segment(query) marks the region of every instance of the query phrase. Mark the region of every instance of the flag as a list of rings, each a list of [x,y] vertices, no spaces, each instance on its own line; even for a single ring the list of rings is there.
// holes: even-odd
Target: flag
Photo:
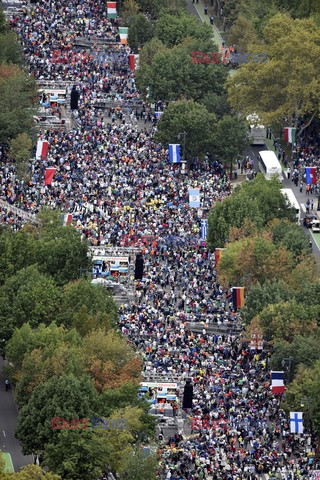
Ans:
[[[306,167],[305,171],[306,173],[306,183],[310,185],[312,182],[312,184],[316,184],[317,182],[316,167]]]
[[[250,350],[263,350],[263,335],[253,334],[251,336],[250,346]]]
[[[285,391],[284,380],[284,371],[271,371],[271,383],[272,393],[275,394],[281,394]]]
[[[56,168],[47,168],[45,171],[45,185],[51,185],[53,178],[54,175],[56,171]]]
[[[304,429],[303,424],[303,413],[301,412],[290,412],[290,432],[292,433],[299,434],[301,433],[302,434]]]
[[[163,113],[162,111],[155,111],[155,112],[154,114],[156,119],[159,120],[160,120],[161,116]]]
[[[139,64],[139,54],[130,54],[129,56],[129,60],[130,70],[133,71],[138,68]]]
[[[205,241],[207,237],[208,225],[208,220],[206,219],[202,219],[201,222],[201,240],[204,241]]]
[[[199,208],[200,206],[200,190],[198,189],[189,189],[189,206],[195,208]]]
[[[73,216],[71,215],[73,214],[67,213],[69,214],[65,214],[61,215],[62,219],[62,225],[66,226],[70,224],[71,224]]]
[[[239,308],[243,308],[244,306],[244,287],[233,287],[232,290],[232,300],[234,309],[236,310]]]
[[[217,269],[220,259],[221,261],[221,259],[223,255],[223,251],[226,249],[224,248],[216,248],[215,251],[215,266]]]
[[[128,27],[119,27],[120,43],[124,45],[126,45],[128,42]]]
[[[180,163],[180,144],[169,144],[169,159],[170,163]]]
[[[49,145],[48,141],[46,141],[38,140],[37,144],[36,157],[37,160],[44,160],[46,159],[49,147]]]
[[[296,128],[290,127],[285,127],[284,130],[284,138],[286,142],[293,144],[295,143],[295,136]]]
[[[107,16],[109,19],[113,19],[117,17],[116,2],[107,2]]]

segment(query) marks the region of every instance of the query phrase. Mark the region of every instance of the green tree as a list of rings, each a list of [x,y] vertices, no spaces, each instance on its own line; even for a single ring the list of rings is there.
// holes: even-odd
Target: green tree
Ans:
[[[6,350],[7,357],[11,366],[10,372],[15,382],[21,377],[22,366],[26,356],[31,354],[33,350],[51,349],[53,352],[57,350],[59,345],[66,344],[70,346],[81,345],[81,336],[73,329],[68,331],[63,325],[59,326],[54,322],[47,326],[42,323],[36,328],[31,328],[30,323],[24,323],[20,328],[15,330],[10,340],[7,345]]]
[[[286,279],[293,268],[293,259],[291,254],[283,247],[276,247],[269,238],[261,235],[261,236],[252,237],[228,244],[223,256],[219,263],[219,278],[222,284],[242,285],[251,287],[257,283],[263,284],[265,281],[273,279]]]
[[[320,29],[310,20],[294,20],[287,15],[279,14],[273,17],[263,31],[263,42],[249,47],[252,53],[264,52],[268,53],[268,60],[263,63],[257,63],[251,62],[242,66],[228,82],[229,102],[234,109],[246,115],[256,112],[265,125],[277,123],[283,126],[293,126],[297,128],[296,133],[298,137],[319,112],[318,99],[320,95],[320,65],[318,60],[320,53]],[[299,123],[300,117],[306,121]]]
[[[81,279],[68,284],[64,288],[64,294],[62,302],[62,308],[60,318],[61,323],[69,327],[74,326],[79,327],[80,334],[85,334],[92,330],[93,327],[109,329],[111,325],[115,325],[118,315],[118,308],[109,292],[104,286],[91,284],[89,280],[85,279]],[[82,318],[83,324],[79,323]]]
[[[289,12],[294,17],[307,18],[315,14],[320,13],[320,4],[319,0],[301,0],[303,1],[295,0],[285,0],[283,1],[277,0],[275,2],[279,9]]]
[[[4,230],[0,235],[0,285],[4,283],[6,279],[15,274],[20,270],[33,264],[36,262],[36,244],[33,237],[28,232],[26,228],[14,234],[11,230]]]
[[[139,10],[139,7],[135,0],[125,0],[123,6],[122,12],[121,13],[121,17],[123,24],[124,25],[128,25],[128,23],[131,17],[133,17],[138,14]]]
[[[157,459],[155,455],[146,455],[141,447],[132,451],[127,457],[124,462],[123,471],[120,475],[120,480],[156,480],[157,476],[156,474],[158,467],[158,463]]]
[[[128,344],[126,339],[122,337],[112,330],[106,333],[102,330],[93,331],[84,338],[83,351],[83,357],[85,361],[86,370],[93,379],[95,386],[99,392],[109,388],[118,388],[122,385],[131,382],[137,384],[140,382],[141,372],[141,361],[136,354]]]
[[[5,65],[0,65],[0,142],[5,143],[20,134],[25,132],[29,134],[33,125],[33,118],[34,112],[32,106],[32,102],[35,95],[35,84],[34,79],[22,71],[12,70],[14,74],[7,77],[8,69]]]
[[[170,101],[182,98],[192,99],[199,102],[204,96],[210,93],[215,93],[219,95],[224,92],[224,84],[228,74],[227,69],[220,63],[192,63],[192,52],[197,51],[214,53],[212,52],[217,52],[217,46],[210,40],[205,41],[188,37],[181,43],[170,49],[160,49],[153,57],[151,66],[143,65],[136,71],[136,81],[138,86],[145,95],[149,94],[149,99],[152,101],[162,100],[163,101]]]
[[[46,445],[45,450],[44,462],[52,470],[57,473],[65,480],[90,480],[100,478],[108,465],[108,445],[103,437],[91,429],[79,429],[75,430],[69,430],[55,431],[56,435],[52,439],[50,443]]]
[[[297,372],[299,365],[302,365],[309,368],[313,366],[317,360],[320,360],[319,341],[319,330],[317,330],[314,335],[303,336],[301,335],[296,335],[291,342],[287,342],[281,339],[275,342],[270,364],[273,370],[280,370],[283,368],[282,363],[283,359],[291,357],[291,372],[290,378],[292,379]]]
[[[229,33],[229,44],[236,45],[238,51],[245,52],[249,52],[249,44],[255,43],[257,40],[257,33],[255,28],[251,21],[246,17],[240,15],[232,26]]]
[[[128,42],[130,47],[137,53],[144,45],[147,42],[152,38],[153,34],[153,24],[142,14],[140,13],[128,19],[129,30],[128,37]]]
[[[11,146],[10,151],[11,157],[18,163],[24,162],[29,160],[32,147],[32,141],[30,137],[26,133],[22,133],[16,137],[11,140],[10,145]]]
[[[266,306],[258,315],[256,318],[258,323],[262,328],[264,336],[267,341],[282,339],[291,342],[295,335],[307,335],[315,331],[317,327],[317,322],[320,311],[319,306],[307,306],[302,304],[298,304],[294,299],[284,302],[284,301]]]
[[[145,44],[140,54],[139,61],[140,68],[147,66],[151,67],[154,56],[158,53],[158,52],[167,50],[164,44],[157,38],[153,38]]]
[[[272,280],[266,280],[262,285],[258,283],[252,287],[246,295],[245,307],[243,308],[242,313],[244,319],[247,324],[249,324],[253,318],[259,314],[262,310],[270,304],[278,303],[282,301],[286,301],[290,299],[292,295],[288,288],[283,281],[279,280]]]
[[[222,93],[219,95],[216,93],[210,93],[205,95],[201,101],[201,102],[207,109],[211,113],[215,114],[218,120],[222,118],[222,117],[231,113],[230,105],[228,103],[228,99],[226,94]]]
[[[315,432],[319,434],[320,432],[320,361],[317,361],[312,368],[306,368],[302,366],[300,367],[296,376],[286,392],[286,411],[301,411],[302,407],[304,410],[304,416],[307,421],[306,423],[312,421],[312,426]],[[310,404],[310,417],[308,410],[308,405],[301,406],[302,401],[305,397],[309,398]]]
[[[226,115],[216,123],[214,134],[214,146],[216,154],[220,157],[220,161],[227,161],[230,165],[231,178],[232,176],[232,166],[234,161],[242,155],[245,148],[248,145],[247,128],[243,121],[237,117],[228,115]]]
[[[274,222],[272,222],[269,228],[272,234],[273,242],[277,245],[283,245],[286,249],[292,253],[298,262],[298,258],[303,254],[310,253],[309,238],[300,226],[287,220],[276,219]]]
[[[34,451],[44,451],[46,444],[54,442],[55,436],[59,435],[60,430],[52,429],[52,418],[58,417],[69,422],[73,419],[84,419],[96,415],[97,401],[97,394],[90,379],[86,378],[77,379],[72,375],[64,375],[60,377],[53,377],[45,383],[38,385],[34,390],[28,403],[22,407],[19,413],[16,435],[20,441],[24,454],[30,454]]]
[[[167,14],[163,14],[156,22],[155,31],[155,36],[165,45],[170,48],[182,42],[185,37],[193,37],[202,40],[210,40],[212,36],[211,28],[206,23],[199,23],[196,18],[186,14],[182,14],[179,16]]]
[[[195,156],[200,156],[206,154],[211,148],[213,134],[215,122],[215,116],[207,111],[205,107],[191,100],[181,100],[170,104],[162,116],[156,137],[158,140],[166,145],[170,143],[177,143],[179,133],[186,131],[186,149],[185,156],[188,161]],[[183,141],[179,140],[182,146]]]
[[[12,474],[0,474],[0,479],[3,480],[57,480],[61,480],[61,477],[53,473],[42,470],[42,468],[36,465],[25,465],[19,472]]]
[[[228,239],[231,226],[240,228],[247,219],[253,223],[260,229],[273,219],[276,218],[293,220],[294,216],[293,211],[287,207],[286,201],[280,190],[281,184],[275,180],[268,181],[260,173],[253,181],[244,183],[241,187],[237,187],[231,196],[226,198],[221,202],[217,202],[209,215],[208,221],[209,225],[208,240],[211,247],[222,247]]]
[[[40,237],[37,243],[37,251],[36,260],[41,270],[52,277],[58,285],[63,285],[79,278],[81,269],[87,270],[90,264],[87,253],[88,249],[87,244],[81,240],[81,236],[79,232],[71,226],[60,226],[54,228],[40,230]]]
[[[22,52],[21,47],[18,41],[16,33],[12,31],[0,34],[0,64],[15,64],[22,65]],[[1,31],[1,25],[0,27],[0,33]],[[1,23],[1,18],[0,21]]]
[[[25,322],[29,322],[31,327],[36,327],[41,323],[49,324],[56,318],[57,312],[57,307],[61,300],[61,290],[56,286],[51,278],[39,272],[35,266],[31,266],[21,270],[15,275],[7,279],[4,284],[0,289],[0,300],[1,306],[0,319],[0,323],[2,331],[2,339],[9,340],[15,328],[21,327]]]
[[[99,397],[100,408],[99,410],[104,417],[110,417],[115,409],[122,409],[130,405],[133,406],[140,406],[142,403],[138,396],[138,385],[130,383],[126,383],[121,386],[122,387],[110,389],[105,390]]]
[[[6,20],[4,12],[2,6],[0,6],[0,34],[3,34],[7,32],[8,28],[8,24]]]
[[[80,378],[85,375],[84,364],[84,360],[81,355],[81,351],[79,347],[68,343],[59,344],[54,350],[51,345],[40,350],[34,350],[25,356],[18,384],[16,388],[16,398],[20,408],[28,402],[34,390],[37,386],[46,382],[54,376],[57,378],[63,375],[68,375],[72,374],[75,378]]]

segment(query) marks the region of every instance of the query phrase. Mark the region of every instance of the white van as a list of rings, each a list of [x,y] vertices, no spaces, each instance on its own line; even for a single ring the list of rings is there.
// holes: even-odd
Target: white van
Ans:
[[[312,232],[316,233],[320,233],[320,221],[318,220],[314,220],[312,223],[312,228],[311,226]]]

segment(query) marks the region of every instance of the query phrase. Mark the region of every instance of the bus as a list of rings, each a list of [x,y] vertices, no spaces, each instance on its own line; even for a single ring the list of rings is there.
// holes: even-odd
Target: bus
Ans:
[[[274,152],[269,150],[259,151],[258,157],[259,163],[259,170],[264,174],[265,178],[269,180],[273,177],[276,176],[281,183],[283,180],[282,173],[282,169],[281,165],[276,156]]]
[[[265,144],[266,134],[266,128],[264,125],[260,125],[259,122],[259,117],[255,114],[253,114],[246,117],[248,124],[248,134],[249,140],[251,145],[263,145]]]
[[[296,198],[292,189],[287,188],[283,188],[282,190],[281,188],[281,192],[287,200],[287,202],[288,206],[294,208],[294,209],[296,213],[296,221],[299,225],[300,224],[302,217],[302,210],[300,205]]]

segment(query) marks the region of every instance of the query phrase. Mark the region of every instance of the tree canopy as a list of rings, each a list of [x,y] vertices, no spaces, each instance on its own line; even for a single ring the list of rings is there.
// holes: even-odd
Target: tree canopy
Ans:
[[[293,219],[294,215],[293,211],[287,207],[286,201],[280,190],[281,186],[279,182],[275,180],[267,181],[260,173],[253,181],[245,183],[234,191],[232,195],[215,204],[209,215],[208,221],[209,225],[208,240],[211,247],[222,247],[227,241],[231,227],[242,227],[246,220],[250,220],[259,230],[271,220],[275,218],[286,219]]]
[[[215,120],[215,116],[207,111],[205,107],[191,100],[181,100],[170,104],[164,112],[161,119],[156,137],[160,141],[166,145],[170,143],[181,143],[181,155],[183,151],[183,139],[178,140],[178,135],[182,132],[186,131],[186,149],[185,156],[186,160],[190,160],[194,156],[200,156],[205,154],[212,149],[212,137]]]
[[[251,62],[242,66],[228,82],[229,101],[233,108],[246,115],[256,112],[265,125],[277,123],[283,126],[295,126],[299,135],[319,112],[320,80],[320,65],[318,61],[320,53],[320,30],[311,19],[292,19],[289,15],[278,14],[273,16],[263,31],[263,40],[255,45],[250,45],[250,53],[267,53],[268,61],[261,63]],[[298,123],[301,118],[306,119],[302,124]]]

